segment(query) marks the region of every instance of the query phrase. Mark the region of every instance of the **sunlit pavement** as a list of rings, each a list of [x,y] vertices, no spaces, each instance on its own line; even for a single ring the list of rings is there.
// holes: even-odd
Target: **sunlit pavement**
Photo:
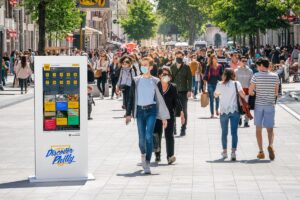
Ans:
[[[221,135],[219,119],[209,119],[209,108],[201,109],[199,101],[189,100],[189,116],[187,134],[184,138],[176,137],[176,154],[177,160],[174,165],[168,166],[165,157],[165,143],[163,138],[163,148],[162,161],[158,166],[153,162],[152,175],[144,175],[141,171],[137,132],[135,122],[125,127],[120,100],[96,100],[96,105],[92,114],[93,120],[89,122],[88,136],[89,140],[89,171],[95,176],[96,180],[87,182],[41,183],[30,184],[27,180],[28,176],[34,174],[34,123],[33,119],[34,103],[32,99],[0,109],[0,199],[6,200],[23,199],[33,200],[52,199],[58,200],[62,199],[83,200],[93,199],[106,200],[122,199],[135,200],[145,199],[152,200],[175,199],[183,200],[192,199],[243,199],[248,200],[269,199],[273,200],[300,199],[300,122],[279,106],[276,107],[276,116],[275,141],[276,159],[273,163],[268,160],[257,160],[256,155],[258,151],[256,143],[255,130],[252,121],[250,128],[239,128],[239,143],[237,155],[238,162],[220,161],[221,143]],[[266,144],[266,133],[264,132],[265,151],[267,156]]]

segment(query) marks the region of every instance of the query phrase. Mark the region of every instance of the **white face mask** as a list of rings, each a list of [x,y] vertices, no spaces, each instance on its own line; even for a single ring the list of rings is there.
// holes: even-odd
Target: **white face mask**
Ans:
[[[170,82],[170,77],[168,76],[163,76],[162,79],[162,81],[166,83]]]

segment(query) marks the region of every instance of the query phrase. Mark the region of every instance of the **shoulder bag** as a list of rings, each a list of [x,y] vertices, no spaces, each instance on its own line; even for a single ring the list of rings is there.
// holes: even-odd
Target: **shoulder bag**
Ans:
[[[234,85],[235,84],[236,95],[237,99],[238,112],[242,115],[244,115],[245,114],[251,121],[253,118],[253,117],[250,111],[249,106],[245,99],[239,95],[239,93],[237,88],[237,84],[235,81]]]

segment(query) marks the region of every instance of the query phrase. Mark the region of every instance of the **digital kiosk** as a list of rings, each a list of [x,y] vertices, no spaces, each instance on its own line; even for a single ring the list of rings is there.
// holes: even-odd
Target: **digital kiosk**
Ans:
[[[87,126],[87,58],[79,56],[37,56],[34,58],[35,68],[35,176],[29,178],[30,182],[67,181],[73,181],[94,179],[92,175],[88,173],[88,149]]]

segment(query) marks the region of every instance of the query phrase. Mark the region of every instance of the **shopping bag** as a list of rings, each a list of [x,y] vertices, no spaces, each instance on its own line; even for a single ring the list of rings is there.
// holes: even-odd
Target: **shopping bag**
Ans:
[[[201,95],[200,104],[201,102],[201,107],[205,107],[208,106],[209,102],[209,101],[208,93],[207,92],[203,92]]]
[[[91,84],[92,88],[93,88],[92,91],[92,96],[95,97],[100,97],[100,92],[96,84]]]
[[[105,84],[105,92],[104,97],[109,97],[109,86],[108,82],[106,83]]]

